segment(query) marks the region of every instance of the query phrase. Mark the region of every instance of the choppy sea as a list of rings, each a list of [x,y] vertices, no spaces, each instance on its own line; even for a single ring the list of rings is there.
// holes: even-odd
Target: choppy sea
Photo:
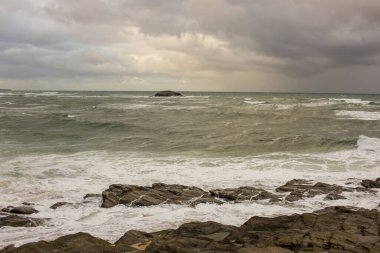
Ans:
[[[101,198],[83,200],[83,196],[89,193],[100,193],[112,183],[132,184],[148,186],[157,182],[197,186],[204,189],[246,186],[258,186],[270,191],[289,180],[299,178],[343,185],[347,183],[358,184],[363,179],[380,177],[380,95],[307,94],[249,93],[206,93],[184,92],[184,97],[159,98],[152,96],[153,92],[92,92],[2,91],[0,95],[0,208],[32,201],[40,212],[31,217],[51,218],[45,225],[33,228],[0,227],[0,247],[14,243],[18,245],[32,241],[53,239],[59,236],[80,231],[113,241],[131,229],[151,231],[173,228],[190,221],[214,221],[238,226],[253,215],[268,216],[312,211],[331,205],[349,205],[367,208],[375,208],[379,205],[380,193],[350,193],[345,200],[326,201],[319,196],[290,204],[261,201],[222,205],[202,204],[192,207],[169,205],[136,208],[119,206],[108,209],[100,208]],[[59,200],[75,203],[53,210],[48,208]]]

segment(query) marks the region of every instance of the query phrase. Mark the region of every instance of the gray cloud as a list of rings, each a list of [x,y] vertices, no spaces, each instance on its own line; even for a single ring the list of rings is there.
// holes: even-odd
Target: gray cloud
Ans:
[[[112,1],[100,0],[3,0],[0,6],[0,79],[6,80],[47,79],[53,80],[74,78],[87,82],[88,78],[96,77],[109,80],[111,85],[125,84],[130,80],[136,81],[135,90],[146,75],[153,86],[155,76],[159,83],[171,83],[175,80],[188,80],[180,85],[204,82],[211,89],[268,89],[256,83],[270,80],[268,85],[274,89],[286,90],[292,82],[318,83],[331,82],[331,76],[338,80],[337,87],[341,90],[353,90],[354,83],[338,77],[346,70],[361,75],[367,67],[380,64],[380,5],[377,0],[338,0],[334,1],[320,0],[299,1],[293,0],[182,0],[174,1],[154,0],[116,0]],[[366,78],[368,89],[380,91],[379,76],[377,72],[371,71]],[[242,86],[228,88],[226,75],[234,77]],[[309,90],[319,90],[315,86]],[[322,91],[329,87],[321,86]]]

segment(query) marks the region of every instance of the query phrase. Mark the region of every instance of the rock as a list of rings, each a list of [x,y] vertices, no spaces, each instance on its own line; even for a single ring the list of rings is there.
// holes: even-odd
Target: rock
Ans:
[[[162,96],[166,97],[175,96],[182,96],[182,94],[180,93],[168,90],[164,91],[160,91],[158,92],[153,96]]]
[[[366,188],[380,188],[380,178],[375,179],[377,180],[362,180],[361,185]]]
[[[290,193],[289,195],[285,197],[285,200],[291,202],[297,201],[303,198],[303,192],[296,190],[291,192]]]
[[[54,209],[54,210],[58,208],[59,207],[66,205],[72,205],[72,203],[66,202],[58,202],[56,203],[51,206],[50,205],[50,209]]]
[[[152,233],[153,237],[145,252],[216,252],[237,252],[238,246],[225,241],[224,240],[232,230],[236,229],[236,227],[221,224],[214,222],[192,222],[181,225],[177,230],[168,230],[161,232]]]
[[[344,197],[339,195],[344,191],[348,191],[350,192],[361,189],[357,188],[352,188],[318,182],[314,184],[312,181],[305,180],[299,179],[296,179],[289,181],[284,185],[277,188],[276,189],[277,192],[289,192],[289,195],[284,200],[291,202],[297,201],[304,198],[309,198],[325,194],[327,195],[332,194],[327,198],[339,197]]]
[[[271,203],[272,202],[276,202],[281,201],[280,196],[271,193],[262,189],[260,189],[252,187],[241,187],[239,188],[219,189],[211,190],[210,192],[211,196],[217,197],[220,198],[230,201],[241,201],[258,200],[269,199]]]
[[[85,199],[90,198],[101,198],[102,196],[102,194],[88,193],[90,194],[86,194],[83,198]]]
[[[75,234],[63,236],[55,240],[50,242],[42,241],[31,243],[26,244],[17,248],[11,246],[4,249],[0,251],[0,253],[52,253],[91,253],[119,253],[120,251],[114,246],[110,243],[106,241],[92,236],[86,233],[78,233]]]
[[[46,220],[47,219],[32,218],[23,216],[13,215],[9,215],[5,217],[0,217],[0,227],[6,226],[19,227],[35,227],[43,224]]]
[[[116,184],[109,186],[109,188],[102,193],[103,200],[102,207],[108,208],[120,204],[131,206],[149,206],[163,204],[183,204],[193,206],[191,205],[202,203],[215,203],[220,204],[222,202],[214,198],[208,193],[199,188],[179,185],[170,185],[159,183],[151,185],[153,187],[148,187],[129,185]]]
[[[7,208],[3,208],[2,211],[4,212],[8,212],[18,214],[29,214],[38,213],[38,211],[32,207],[30,206],[17,206],[19,207],[8,206]]]
[[[297,214],[286,216],[282,216],[271,218],[257,217],[253,217],[245,223],[239,228],[236,229],[224,240],[245,245],[252,245],[259,248],[272,247],[279,247],[298,252],[376,252],[375,250],[380,241],[379,231],[380,219],[380,213],[376,210],[371,210],[341,207],[329,207],[313,213]]]
[[[84,233],[80,233],[61,237],[51,242],[42,241],[23,245],[17,248],[10,246],[0,251],[0,253],[23,253],[34,252],[38,253],[51,252],[59,253],[70,252],[92,252],[96,253],[100,252],[117,253],[125,252],[168,253],[213,253],[221,252],[228,253],[291,253],[322,252],[341,253],[345,252],[354,253],[365,253],[380,252],[380,237],[379,233],[380,221],[380,212],[376,210],[371,210],[348,207],[339,206],[330,207],[311,213],[297,214],[274,217],[252,217],[240,227],[231,226],[213,222],[191,222],[182,225],[178,228],[149,233],[133,230],[126,232],[114,245],[108,242]]]
[[[334,193],[330,193],[323,199],[326,200],[333,200],[346,199],[344,196]]]
[[[284,248],[278,247],[267,247],[261,248],[254,246],[250,245],[242,248],[237,252],[240,253],[293,253],[293,251]]]
[[[116,241],[115,245],[119,248],[125,250],[131,251],[138,250],[142,251],[146,249],[152,242],[155,238],[153,234],[151,234],[134,230],[131,230],[126,233],[118,240]]]

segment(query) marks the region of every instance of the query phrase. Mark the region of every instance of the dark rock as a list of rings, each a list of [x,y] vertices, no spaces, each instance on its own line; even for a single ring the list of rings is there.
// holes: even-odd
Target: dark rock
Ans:
[[[366,188],[380,188],[380,178],[375,179],[377,180],[362,180],[361,185]]]
[[[72,205],[72,203],[66,202],[58,202],[56,203],[51,206],[50,205],[50,209],[57,209],[59,207],[67,205]]]
[[[102,196],[102,194],[88,193],[90,194],[86,194],[83,198],[85,199],[90,198],[101,198]]]
[[[154,96],[162,96],[166,97],[175,96],[182,96],[182,94],[180,93],[168,90],[166,91],[161,91],[157,92]]]
[[[7,208],[3,208],[2,211],[5,212],[13,213],[18,214],[29,214],[38,213],[38,211],[37,210],[30,206],[17,206],[19,207],[8,206]]]
[[[119,253],[120,251],[110,243],[108,242],[92,236],[86,233],[76,233],[78,234],[67,235],[50,242],[42,241],[31,243],[26,244],[17,248],[11,246],[4,249],[0,251],[2,253],[67,253]]]
[[[296,190],[291,192],[290,193],[289,195],[285,197],[285,200],[291,202],[297,201],[303,198],[303,192]]]
[[[14,215],[9,215],[5,217],[0,217],[0,227],[6,226],[19,227],[35,227],[43,224],[46,220],[46,219],[31,218],[29,217]]]
[[[371,210],[342,207],[329,207],[313,213],[297,214],[286,216],[282,216],[271,218],[253,217],[245,223],[239,228],[235,229],[225,240],[238,243],[245,245],[252,245],[258,247],[280,247],[298,252],[314,251],[315,252],[376,252],[375,250],[380,241],[379,231],[380,219],[380,213],[376,210]]]
[[[260,248],[255,246],[249,245],[242,248],[237,252],[240,253],[291,253],[295,252],[288,249],[283,248],[274,246],[275,247],[263,247],[265,248],[260,247]]]
[[[299,179],[296,179],[289,181],[284,185],[277,188],[276,189],[277,192],[289,192],[289,195],[284,199],[291,202],[296,201],[305,198],[309,198],[314,197],[318,195],[322,195],[327,194],[325,195],[333,194],[328,197],[334,197],[332,196],[338,197],[338,195],[345,191],[351,192],[356,190],[359,191],[359,188],[352,188],[318,182],[314,184],[312,181],[305,180]]]
[[[334,193],[330,193],[323,199],[328,200],[333,200],[346,199],[344,196]]]
[[[216,252],[237,252],[238,247],[235,245],[223,240],[237,227],[220,224],[215,222],[192,222],[190,223],[184,224],[175,230],[168,230],[161,232],[152,233],[153,239],[147,248],[145,252]]]
[[[123,235],[114,245],[84,233],[80,233],[61,237],[51,242],[42,241],[34,243],[30,243],[17,248],[10,246],[0,251],[0,253],[23,253],[34,252],[38,253],[51,252],[57,253],[72,252],[92,252],[96,253],[100,252],[117,253],[125,252],[168,253],[215,253],[219,252],[240,253],[291,253],[322,252],[341,253],[345,252],[358,253],[365,253],[380,252],[380,237],[379,233],[380,223],[380,212],[376,210],[370,210],[339,206],[337,207],[330,207],[311,213],[287,215],[269,218],[254,216],[239,227],[225,225],[214,222],[192,222],[184,224],[177,229],[172,229],[149,233],[132,230]]]
[[[238,188],[220,189],[211,190],[210,192],[211,196],[213,196],[224,199],[230,201],[240,201],[259,200],[268,199],[272,202],[276,202],[281,201],[280,196],[274,194],[264,190],[252,187],[242,187]]]
[[[131,206],[147,206],[163,204],[184,204],[192,206],[192,205],[202,203],[223,203],[215,199],[208,193],[199,188],[179,185],[170,185],[158,183],[151,186],[153,187],[148,187],[116,184],[109,186],[109,188],[102,193],[103,200],[102,207],[108,208],[120,204]]]
[[[152,234],[147,233],[134,230],[130,230],[121,237],[115,244],[118,248],[125,250],[132,251],[137,250],[142,251],[146,249],[152,242],[155,238],[156,237]],[[161,231],[160,233],[165,233]]]

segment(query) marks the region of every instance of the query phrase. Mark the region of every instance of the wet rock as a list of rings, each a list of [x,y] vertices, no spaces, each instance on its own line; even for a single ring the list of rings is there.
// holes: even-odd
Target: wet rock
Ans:
[[[118,240],[116,241],[115,245],[119,248],[123,250],[132,251],[138,250],[140,251],[144,251],[152,242],[155,238],[154,234],[151,234],[139,231],[133,230],[131,230],[126,233]],[[162,230],[160,233],[164,233]]]
[[[250,245],[245,247],[244,247],[239,250],[238,253],[293,253],[293,251],[284,248],[278,247],[267,247],[261,248],[254,246]]]
[[[192,222],[190,223],[184,224],[175,230],[167,230],[162,233],[158,232],[152,234],[154,238],[144,252],[216,252],[237,252],[238,246],[223,240],[237,227],[220,224],[215,222]]]
[[[380,188],[380,178],[375,179],[377,180],[362,180],[361,185],[366,188]]]
[[[330,193],[323,199],[326,200],[333,200],[346,199],[345,197],[339,194],[334,193]]]
[[[72,205],[72,203],[66,202],[58,202],[56,203],[51,206],[50,205],[50,209],[54,209],[54,210],[60,207],[67,205]]]
[[[3,212],[6,212],[18,214],[29,214],[38,213],[38,211],[32,207],[30,206],[19,206],[17,207],[9,206],[7,207],[2,209]]]
[[[351,192],[357,190],[361,189],[345,187],[337,185],[333,185],[319,182],[315,183],[311,181],[300,179],[295,179],[290,181],[289,181],[284,185],[277,188],[276,189],[277,192],[283,192],[281,193],[289,192],[289,195],[284,199],[291,202],[296,201],[305,198],[309,198],[314,197],[318,195],[326,195],[333,194],[328,197],[334,197],[332,196],[338,197],[338,195],[345,191]]]
[[[101,198],[102,196],[102,194],[88,193],[90,194],[86,194],[83,198],[85,199],[90,198]]]
[[[163,204],[179,204],[192,205],[202,203],[221,203],[221,201],[216,200],[208,193],[199,188],[179,185],[170,185],[159,183],[151,185],[153,187],[147,187],[131,185],[126,185],[116,184],[109,186],[109,188],[102,193],[103,200],[102,207],[108,208],[120,204],[131,206],[149,206]]]
[[[291,192],[290,193],[288,196],[286,196],[285,200],[291,202],[297,201],[303,198],[303,192],[301,191],[296,190]]]
[[[118,248],[131,251],[134,250],[138,252],[237,252],[237,246],[224,242],[224,240],[235,227],[221,224],[214,222],[193,222],[184,224],[175,230],[167,230],[151,233],[146,233],[133,230],[128,232],[115,243]]]
[[[272,202],[276,202],[281,201],[281,200],[280,196],[276,195],[265,190],[252,187],[238,187],[240,188],[219,189],[211,190],[210,192],[211,196],[212,196],[224,199],[228,201],[239,201],[260,200],[269,199],[271,203]]]
[[[64,236],[50,242],[42,241],[31,243],[26,244],[17,248],[11,246],[4,249],[0,251],[2,253],[52,253],[50,252],[59,253],[96,253],[119,253],[120,251],[114,246],[110,243],[106,241],[92,236],[86,233],[79,233],[75,234]]]
[[[9,215],[5,217],[0,217],[0,227],[6,226],[19,227],[35,227],[43,224],[46,220],[46,219],[31,218],[29,217],[14,215]]]
[[[17,248],[10,246],[0,251],[0,253],[53,252],[59,253],[68,252],[99,252],[117,253],[121,252],[172,253],[215,253],[219,252],[242,253],[286,253],[327,252],[336,253],[340,252],[365,253],[380,252],[380,237],[379,233],[380,221],[380,212],[376,210],[370,210],[339,206],[337,207],[330,207],[311,213],[297,214],[274,217],[253,217],[239,227],[225,225],[214,222],[192,222],[184,224],[178,228],[149,233],[132,230],[123,235],[114,245],[90,235],[82,233],[65,236],[51,242],[42,242],[30,243]]]
[[[166,91],[161,91],[157,92],[154,96],[162,96],[166,97],[175,96],[182,96],[182,94],[180,93],[168,90]]]
[[[239,228],[235,229],[225,240],[238,243],[245,245],[252,245],[261,248],[276,246],[297,252],[335,252],[376,252],[375,250],[380,241],[379,231],[378,228],[380,224],[380,213],[376,210],[371,210],[342,207],[329,207],[313,213],[297,214],[286,216],[282,216],[271,218],[257,217],[253,217],[245,223]]]

